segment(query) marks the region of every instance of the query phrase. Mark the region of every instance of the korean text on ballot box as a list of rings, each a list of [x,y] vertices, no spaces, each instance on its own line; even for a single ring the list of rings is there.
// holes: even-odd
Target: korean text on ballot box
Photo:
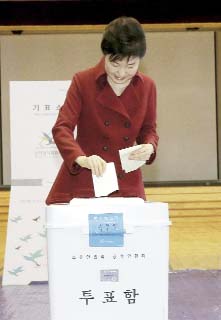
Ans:
[[[157,202],[145,202],[139,198],[98,198],[96,199],[73,199],[70,204],[51,205],[46,208],[48,259],[49,289],[50,307],[51,320],[87,320],[92,319],[101,320],[108,320],[119,319],[123,317],[129,320],[139,317],[139,319],[168,320],[168,287],[169,223],[168,204]]]

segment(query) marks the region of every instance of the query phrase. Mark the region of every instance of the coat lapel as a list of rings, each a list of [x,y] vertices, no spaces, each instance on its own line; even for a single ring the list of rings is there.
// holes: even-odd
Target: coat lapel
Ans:
[[[98,95],[96,100],[104,107],[109,109],[120,114],[129,119],[130,119],[130,117],[125,106],[122,102],[120,98],[116,96],[112,89],[108,83],[106,83],[106,84],[102,89]]]
[[[139,109],[140,101],[137,95],[136,90],[133,83],[130,84],[124,91],[120,97],[116,96],[112,89],[108,83],[106,83],[106,84],[98,95],[96,100],[104,107],[109,109],[122,115],[128,119],[131,120],[135,116],[138,109]]]
[[[120,98],[122,103],[125,107],[130,118],[133,119],[136,115],[139,109],[139,107],[141,104],[140,100],[136,91],[137,91],[135,86],[132,82],[125,90],[121,96]]]

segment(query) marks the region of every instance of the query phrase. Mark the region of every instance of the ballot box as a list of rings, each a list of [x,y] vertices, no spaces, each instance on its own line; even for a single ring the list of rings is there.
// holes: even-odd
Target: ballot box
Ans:
[[[168,320],[168,279],[169,229],[170,224],[167,203],[151,202],[146,202],[138,198],[100,198],[98,199],[76,199],[69,204],[50,205],[46,207],[47,244],[48,250],[49,295],[51,320],[104,320],[117,320],[123,318],[129,320],[135,319],[144,320]]]

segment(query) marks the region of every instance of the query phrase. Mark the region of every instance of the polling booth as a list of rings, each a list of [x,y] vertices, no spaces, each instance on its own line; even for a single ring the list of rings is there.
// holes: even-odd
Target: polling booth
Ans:
[[[48,254],[49,292],[51,320],[87,320],[92,319],[101,320],[110,320],[124,318],[128,320],[133,320],[137,317],[141,320],[168,320],[168,286],[169,224],[168,203],[146,202],[139,198],[104,198],[90,199],[73,199],[69,204],[55,204],[46,207],[47,242]]]

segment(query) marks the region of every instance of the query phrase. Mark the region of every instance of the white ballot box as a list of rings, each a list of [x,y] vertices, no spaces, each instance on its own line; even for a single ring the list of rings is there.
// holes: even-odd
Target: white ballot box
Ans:
[[[104,320],[118,320],[122,318],[129,320],[168,320],[168,290],[169,223],[168,203],[146,202],[138,198],[100,198],[96,199],[76,199],[69,204],[51,205],[46,208],[48,255],[49,291],[51,320]]]

